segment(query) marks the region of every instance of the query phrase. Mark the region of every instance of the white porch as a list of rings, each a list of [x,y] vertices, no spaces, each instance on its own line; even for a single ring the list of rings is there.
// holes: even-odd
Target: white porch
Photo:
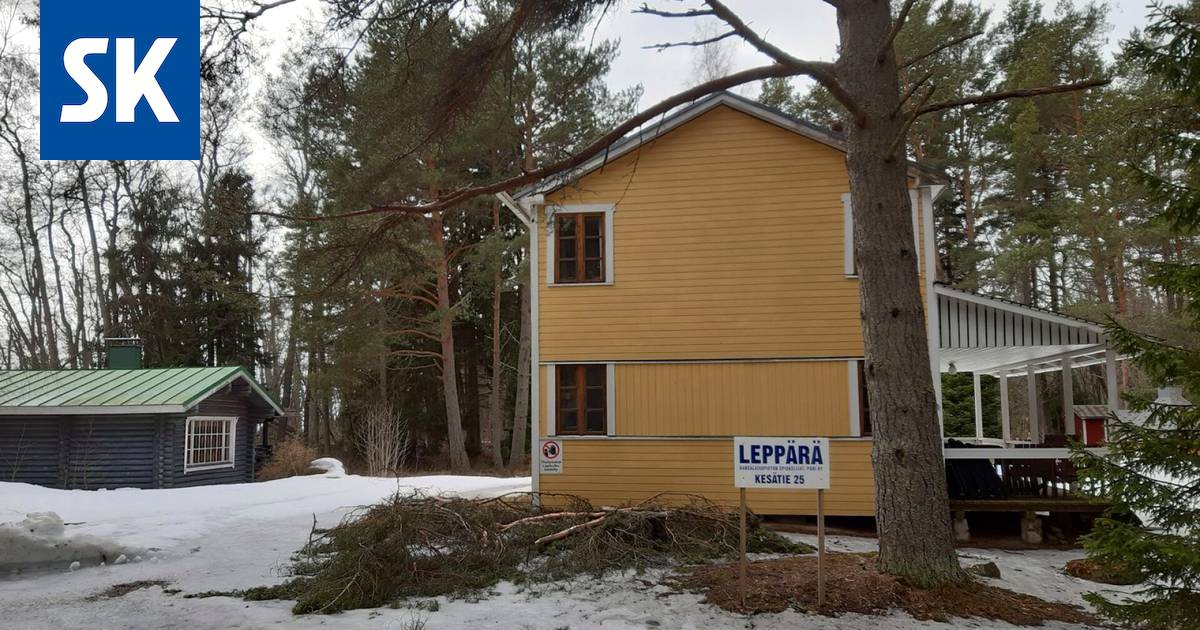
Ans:
[[[974,436],[944,438],[945,442],[956,441],[944,448],[952,503],[956,510],[1048,510],[1047,505],[1056,505],[1055,510],[1091,510],[1093,506],[1074,496],[1075,470],[1069,459],[1068,442],[1077,440],[1075,419],[1074,380],[1078,369],[1103,365],[1104,400],[1084,400],[1094,408],[1098,402],[1112,412],[1119,408],[1118,356],[1109,346],[1102,324],[946,286],[935,283],[931,302],[936,305],[937,321],[929,326],[939,410],[942,414],[941,373],[971,373],[974,386]],[[1037,374],[1059,373],[1062,419],[1060,432],[1052,418],[1046,418]],[[982,379],[985,375],[999,379],[1000,436],[986,436]],[[1024,413],[1014,407],[1009,390],[1024,385]],[[1013,423],[1016,414],[1022,415],[1022,423]]]
[[[972,373],[974,385],[974,436],[954,439],[998,447],[1031,447],[1042,446],[1063,447],[1062,439],[1053,439],[1047,444],[1047,418],[1043,417],[1041,393],[1035,375],[1051,372],[1060,374],[1064,435],[1075,437],[1074,373],[1076,369],[1104,365],[1105,399],[1103,403],[1111,413],[1119,408],[1118,361],[1122,359],[1109,346],[1102,326],[1098,323],[938,284],[934,286],[938,314],[936,356],[939,374],[935,379],[940,404],[940,373]],[[985,437],[981,379],[984,375],[999,379],[1001,437]],[[1010,382],[1023,379],[1025,385],[1028,427],[1018,434],[1013,427],[1013,408],[1010,402]],[[1094,405],[1101,401],[1080,401]]]

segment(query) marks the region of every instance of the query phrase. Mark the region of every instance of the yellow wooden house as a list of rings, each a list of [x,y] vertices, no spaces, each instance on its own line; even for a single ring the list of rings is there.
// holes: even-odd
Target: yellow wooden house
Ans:
[[[500,198],[537,236],[531,256],[533,340],[532,412],[537,424],[530,444],[535,491],[581,495],[598,505],[618,505],[663,492],[695,493],[735,506],[739,494],[732,481],[732,435],[831,437],[832,488],[825,494],[828,514],[862,516],[874,515],[870,413],[861,374],[863,351],[844,144],[837,135],[730,93],[720,93],[681,108],[623,140],[570,175]],[[972,317],[987,319],[989,310],[1045,325],[1086,331],[1086,339],[1048,338],[1035,346],[1007,346],[985,336],[956,350],[955,362],[978,362],[977,373],[1015,374],[1010,364],[1044,371],[1058,355],[1094,359],[1101,333],[1094,324],[936,285],[928,269],[936,258],[932,234],[932,205],[945,180],[914,165],[910,172],[913,218],[928,313],[967,304]],[[812,514],[815,510],[814,492],[749,490],[747,503],[759,514]],[[929,333],[933,350],[948,327],[930,317]],[[934,351],[932,372],[957,369]],[[542,466],[548,440],[555,466]],[[998,356],[996,349],[1028,349]],[[993,445],[1011,451],[1016,442]]]

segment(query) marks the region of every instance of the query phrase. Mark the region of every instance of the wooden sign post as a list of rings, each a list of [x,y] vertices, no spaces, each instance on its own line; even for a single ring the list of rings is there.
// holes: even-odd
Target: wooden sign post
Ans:
[[[746,488],[739,488],[740,506],[740,551],[739,574],[739,601],[741,606],[745,606],[747,582],[747,519]]]
[[[817,571],[818,593],[818,607],[823,608],[825,604],[825,577],[824,572],[825,548],[824,489],[820,487],[817,491],[817,515],[818,521],[817,525],[818,547]]]
[[[746,488],[762,488],[817,491],[818,543],[817,574],[818,606],[825,606],[825,591],[824,490],[830,488],[829,467],[829,444],[826,438],[734,437],[734,475],[735,487],[739,488],[740,526],[739,602],[745,606],[747,586],[747,515]]]

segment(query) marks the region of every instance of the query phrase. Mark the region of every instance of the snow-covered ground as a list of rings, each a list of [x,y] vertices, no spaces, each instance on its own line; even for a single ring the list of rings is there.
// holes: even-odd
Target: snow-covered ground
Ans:
[[[440,600],[410,609],[357,610],[330,616],[292,616],[289,602],[247,602],[230,597],[185,598],[188,593],[231,590],[280,582],[288,557],[306,541],[314,520],[323,527],[335,524],[349,509],[378,501],[398,491],[482,497],[529,489],[529,478],[438,476],[393,479],[335,475],[302,477],[262,483],[165,490],[62,491],[21,484],[0,483],[0,523],[23,521],[29,513],[55,512],[65,523],[65,537],[85,536],[136,551],[125,564],[100,566],[94,561],[72,572],[60,564],[44,570],[0,577],[0,627],[7,629],[140,628],[410,628],[419,620],[428,628],[702,628],[706,629],[795,627],[835,629],[1009,627],[984,621],[960,620],[953,625],[919,623],[900,613],[887,618],[848,615],[838,618],[814,617],[791,612],[751,617],[734,615],[702,603],[699,595],[677,592],[658,584],[657,575],[624,575],[523,588],[503,583],[481,601]],[[963,550],[964,564],[995,561],[1003,573],[998,585],[1058,601],[1081,603],[1080,594],[1102,587],[1061,574],[1065,561],[1082,556],[1079,552]],[[156,585],[115,597],[100,596],[110,586],[145,580],[166,581],[168,592]],[[829,537],[830,550],[861,551],[875,548],[873,539]],[[0,565],[5,563],[6,548],[0,545]]]

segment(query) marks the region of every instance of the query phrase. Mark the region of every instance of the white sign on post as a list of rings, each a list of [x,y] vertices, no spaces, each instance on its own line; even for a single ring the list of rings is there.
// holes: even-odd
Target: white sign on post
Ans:
[[[735,488],[766,488],[804,490],[828,489],[830,485],[829,466],[829,442],[827,438],[807,437],[784,438],[778,437],[734,437],[734,466]]]
[[[824,557],[825,553],[824,528],[824,490],[830,489],[829,460],[829,439],[817,437],[734,437],[734,475],[735,487],[739,488],[740,518],[740,540],[739,594],[741,602],[745,604],[747,579],[746,538],[746,488],[805,490],[817,490],[818,561],[818,606],[823,607],[825,603]]]

